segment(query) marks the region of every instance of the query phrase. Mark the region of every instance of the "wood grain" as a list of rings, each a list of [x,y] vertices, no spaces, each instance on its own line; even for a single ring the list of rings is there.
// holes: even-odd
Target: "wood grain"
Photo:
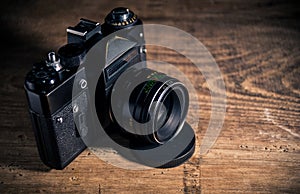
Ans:
[[[133,1],[107,1],[95,2],[74,0],[61,2],[55,1],[6,1],[1,8],[1,37],[0,106],[0,193],[203,193],[299,193],[300,189],[300,81],[300,25],[299,20],[300,14],[299,5],[296,1],[270,0],[245,2],[232,0],[228,1],[177,1],[157,0],[141,2]],[[205,156],[199,156],[198,152],[186,164],[170,169],[158,169],[143,171],[132,171],[118,168],[103,162],[87,149],[63,171],[52,170],[43,165],[39,158],[27,110],[26,100],[23,89],[24,76],[34,62],[39,61],[50,50],[56,50],[66,41],[65,28],[74,24],[82,17],[100,21],[115,6],[127,6],[133,10],[147,23],[165,24],[177,27],[190,33],[201,41],[213,55],[220,68],[226,85],[227,97],[227,111],[223,129],[213,148]],[[175,65],[191,79],[198,93],[200,112],[198,116],[200,120],[197,132],[197,150],[200,145],[209,121],[211,108],[211,100],[209,90],[203,76],[193,68],[187,59],[170,50],[153,47],[148,49],[148,58],[165,61]],[[191,109],[191,114],[199,111]]]

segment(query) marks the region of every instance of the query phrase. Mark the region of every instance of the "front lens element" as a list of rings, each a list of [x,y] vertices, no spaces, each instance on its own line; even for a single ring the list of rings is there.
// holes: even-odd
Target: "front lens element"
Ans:
[[[168,93],[163,96],[163,99],[161,103],[156,103],[160,105],[159,106],[158,111],[154,113],[154,115],[158,115],[154,118],[154,124],[156,132],[155,134],[156,140],[162,143],[172,138],[176,133],[180,124],[181,118],[181,108],[179,99],[176,92],[175,93],[173,88]]]

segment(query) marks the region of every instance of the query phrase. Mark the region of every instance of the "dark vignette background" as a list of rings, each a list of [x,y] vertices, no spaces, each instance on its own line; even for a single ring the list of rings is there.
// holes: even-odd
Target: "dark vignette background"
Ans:
[[[270,0],[245,2],[233,0],[187,1],[156,0],[150,1],[87,1],[77,0],[55,1],[11,1],[5,0],[1,2],[0,31],[1,58],[0,87],[0,192],[66,192],[76,191],[105,192],[112,192],[136,190],[162,193],[179,191],[192,192],[208,191],[223,192],[233,191],[254,192],[296,192],[299,188],[299,149],[299,137],[281,130],[261,118],[263,113],[271,114],[279,125],[290,129],[293,134],[299,134],[300,102],[300,21],[300,7],[298,1]],[[32,63],[41,60],[49,50],[56,50],[66,42],[66,27],[76,24],[81,17],[102,22],[106,14],[115,6],[126,6],[135,11],[145,23],[155,23],[175,26],[190,33],[199,39],[211,52],[216,59],[224,76],[228,94],[228,117],[220,138],[215,147],[207,157],[201,159],[201,167],[198,158],[185,165],[183,171],[181,166],[173,170],[156,170],[149,172],[129,172],[101,163],[86,150],[69,168],[62,172],[50,170],[41,163],[39,159],[27,111],[26,101],[23,89],[24,75],[30,70]],[[209,99],[203,98],[203,109],[209,109]],[[155,52],[149,52],[150,58],[159,55]],[[207,115],[200,115],[205,125]],[[172,53],[164,53],[172,61]],[[203,90],[204,96],[208,96],[207,90]],[[140,184],[136,185],[136,177],[140,180]],[[261,161],[253,164],[246,161]],[[203,87],[205,81],[199,80]],[[127,177],[128,182],[121,181]],[[233,171],[226,171],[229,167]]]

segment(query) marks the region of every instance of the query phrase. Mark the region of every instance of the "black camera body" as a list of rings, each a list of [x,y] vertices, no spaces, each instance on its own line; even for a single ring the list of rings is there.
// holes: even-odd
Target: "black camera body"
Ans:
[[[90,134],[94,116],[89,109],[90,97],[88,90],[88,73],[80,65],[84,63],[89,50],[96,44],[118,30],[125,30],[128,35],[125,39],[121,37],[116,37],[110,41],[114,43],[110,50],[103,49],[102,55],[108,56],[97,85],[95,104],[99,121],[109,136],[120,145],[135,149],[148,149],[149,145],[158,146],[170,140],[177,135],[181,128],[187,128],[189,132],[193,131],[184,121],[187,113],[188,105],[188,93],[185,87],[177,79],[169,77],[165,74],[148,69],[144,63],[137,69],[132,67],[136,64],[146,60],[146,50],[144,44],[143,28],[130,35],[130,30],[134,27],[143,23],[133,12],[126,8],[115,8],[106,16],[104,25],[82,18],[76,26],[67,28],[67,37],[68,43],[60,48],[57,53],[50,51],[46,60],[33,65],[32,69],[26,76],[24,86],[26,93],[33,127],[41,160],[48,166],[55,169],[63,169],[87,147],[82,138]],[[151,130],[148,135],[136,135],[122,127],[113,114],[110,106],[113,85],[122,73],[127,74],[128,79],[125,79],[124,84],[120,90],[121,94],[131,90],[133,91],[129,98],[130,109],[127,115],[121,115],[123,124],[135,130]],[[192,140],[184,150],[169,164],[161,167],[170,167],[180,164],[193,154],[195,147],[195,137],[192,133]],[[146,123],[151,116],[155,122],[145,128],[132,124],[132,116],[138,123]],[[132,88],[131,79],[137,79],[141,77],[147,80],[135,88]],[[123,105],[127,103],[119,99],[117,109],[124,109]],[[122,138],[130,144],[123,144]],[[154,130],[155,126],[160,130]],[[154,104],[160,100],[161,103]],[[162,103],[165,108],[160,107]]]
[[[78,110],[78,107],[71,106],[73,84],[78,87],[78,101],[88,103],[87,81],[84,69],[78,70],[79,65],[83,63],[86,54],[90,48],[104,37],[119,29],[128,28],[143,23],[132,12],[126,9],[128,17],[123,23],[113,23],[114,18],[112,18],[113,12],[106,17],[106,23],[100,25],[99,23],[83,19],[75,26],[67,28],[67,33],[68,43],[58,50],[58,55],[51,51],[46,60],[33,65],[32,69],[26,76],[24,86],[28,100],[29,110],[34,130],[38,148],[41,159],[47,166],[57,169],[62,169],[66,166],[84,150],[86,146],[82,140],[81,135],[87,133],[88,128],[87,115],[83,114],[88,110]],[[114,72],[118,70],[118,65],[129,65],[127,64],[120,64],[121,58],[111,63],[116,64],[112,70],[113,65],[108,66],[104,71],[106,75],[106,91],[110,88],[114,80],[109,73]],[[145,52],[136,52],[132,56],[133,51],[139,51],[139,48],[133,48],[131,52],[125,53],[135,60],[128,59],[132,64],[145,59]],[[77,116],[81,126],[76,127],[74,120]],[[75,76],[82,78],[78,83],[73,83]],[[80,106],[84,108],[89,106]],[[112,76],[117,76],[118,73]]]

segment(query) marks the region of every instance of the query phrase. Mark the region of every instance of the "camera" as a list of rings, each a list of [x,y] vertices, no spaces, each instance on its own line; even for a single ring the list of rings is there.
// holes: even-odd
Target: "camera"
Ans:
[[[193,131],[185,121],[188,109],[188,91],[180,81],[165,74],[147,68],[146,62],[146,52],[143,28],[134,29],[134,27],[142,25],[142,21],[130,9],[120,7],[114,9],[107,15],[103,24],[85,19],[81,19],[77,25],[67,28],[67,44],[61,47],[57,52],[49,52],[45,60],[33,65],[31,71],[27,73],[24,86],[28,102],[30,115],[41,160],[48,166],[55,169],[63,169],[87,147],[83,139],[88,136],[93,136],[93,129],[94,119],[98,119],[106,132],[112,140],[122,146],[132,149],[145,150],[158,147],[172,141],[180,141],[180,135],[186,131]],[[91,96],[89,92],[89,77],[93,75],[80,66],[87,61],[87,54],[99,41],[107,41],[99,55],[105,57],[105,65],[98,80],[95,93],[95,106],[97,114],[93,114],[89,108],[91,100]],[[192,156],[195,148],[195,138],[193,134],[190,142],[174,159],[156,167],[170,167],[178,165]],[[126,36],[109,36],[120,30],[125,31]],[[121,98],[125,93],[129,98]],[[180,146],[180,142],[171,146]],[[122,83],[116,86],[116,82]],[[113,111],[114,108],[120,111]]]

